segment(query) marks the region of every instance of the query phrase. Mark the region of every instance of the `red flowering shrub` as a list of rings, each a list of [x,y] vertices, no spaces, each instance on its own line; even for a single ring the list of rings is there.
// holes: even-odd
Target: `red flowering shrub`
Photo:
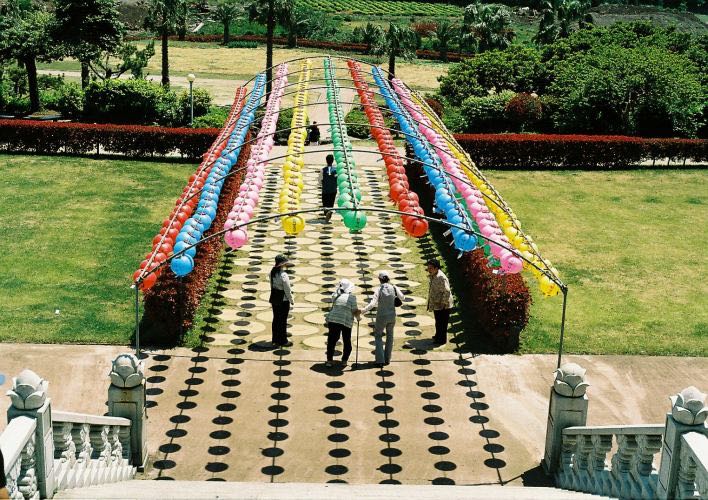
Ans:
[[[504,112],[508,119],[522,130],[527,126],[531,126],[539,122],[542,117],[542,107],[540,97],[525,92],[517,93],[517,94],[509,100],[505,107]]]
[[[708,162],[708,140],[698,139],[658,139],[618,136],[563,135],[543,134],[457,134],[455,138],[480,168],[543,169],[595,169],[630,168],[646,160],[669,158],[673,160],[692,160],[698,162]]]
[[[424,100],[432,110],[438,117],[442,117],[443,113],[443,104],[438,100],[434,98],[430,97],[426,97]]]
[[[502,352],[514,352],[519,348],[519,335],[528,322],[530,305],[532,300],[528,289],[520,274],[501,276],[493,273],[482,250],[478,249],[472,252],[466,252],[458,259],[451,255],[448,261],[448,268],[457,268],[464,278],[465,290],[458,290],[456,294],[459,308],[476,320],[486,337]],[[432,216],[433,188],[422,180],[423,172],[420,165],[409,161],[405,167],[411,187],[419,196],[421,205],[427,215]],[[407,157],[413,154],[407,147]]]
[[[206,290],[211,275],[217,267],[223,250],[223,237],[216,237],[198,245],[192,272],[180,279],[168,268],[161,272],[155,285],[144,292],[144,312],[141,322],[141,330],[145,342],[159,344],[175,344],[180,340],[179,335],[191,326],[196,311]],[[204,239],[222,230],[245,174],[245,170],[230,176],[225,182],[221,192],[216,216],[209,230],[204,233]],[[246,143],[241,150],[237,163],[232,168],[232,173],[244,168],[250,153],[250,133],[246,138]]]
[[[47,122],[38,122],[30,120],[0,120],[0,151],[13,152],[27,152],[43,154],[65,153],[69,154],[106,153],[120,153],[133,157],[145,157],[157,155],[166,155],[173,152],[179,153],[182,157],[192,159],[200,158],[203,152],[207,150],[218,134],[218,129],[165,128],[161,127],[121,125]]]

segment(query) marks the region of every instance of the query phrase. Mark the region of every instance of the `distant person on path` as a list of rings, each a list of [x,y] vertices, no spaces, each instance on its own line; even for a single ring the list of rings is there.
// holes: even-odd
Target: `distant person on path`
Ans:
[[[432,340],[437,345],[444,345],[447,341],[447,332],[450,314],[453,304],[453,300],[448,278],[441,270],[440,262],[436,259],[429,259],[426,268],[429,275],[429,290],[428,295],[427,310],[433,312],[435,320],[435,334]]]
[[[326,352],[327,360],[325,365],[331,368],[333,359],[335,347],[341,335],[343,343],[342,366],[346,366],[348,360],[352,350],[351,337],[353,321],[356,316],[357,322],[360,318],[360,311],[358,308],[357,299],[354,293],[354,285],[348,279],[342,279],[332,296],[332,306],[326,317],[328,328],[327,350]]]
[[[374,330],[375,350],[375,362],[380,367],[390,363],[393,346],[393,336],[396,317],[396,297],[402,302],[405,297],[398,287],[391,284],[389,275],[386,271],[382,271],[378,275],[380,286],[375,292],[370,302],[362,311],[364,314],[377,306],[377,310]],[[383,336],[385,330],[386,336],[385,347],[383,344]]]
[[[290,309],[294,302],[292,292],[288,275],[285,271],[285,267],[292,265],[285,255],[280,254],[275,257],[275,264],[270,272],[270,293],[269,302],[271,303],[273,312],[272,333],[272,343],[277,346],[284,347],[292,345],[288,340],[287,333],[287,320]]]
[[[333,165],[334,161],[334,157],[331,153],[326,156],[327,166],[324,167],[321,172],[321,199],[326,221],[329,222],[333,212],[326,208],[333,208],[337,192],[337,175],[335,167]]]
[[[317,121],[313,121],[312,125],[310,125],[309,129],[309,133],[308,140],[310,145],[319,145],[320,137],[320,131],[317,125]]]

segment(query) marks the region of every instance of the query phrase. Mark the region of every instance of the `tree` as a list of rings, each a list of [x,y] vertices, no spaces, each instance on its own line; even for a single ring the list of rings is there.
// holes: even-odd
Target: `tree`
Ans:
[[[367,47],[365,53],[370,54],[376,47],[381,45],[386,32],[378,25],[373,24],[370,22],[364,27],[356,27],[353,31],[353,37],[358,42],[366,44]]]
[[[515,35],[511,25],[511,19],[509,11],[505,6],[478,3],[467,5],[464,12],[463,28],[461,32],[462,38],[461,45],[465,46],[479,52],[495,49],[504,49],[510,45]]]
[[[123,74],[127,72],[131,73],[135,79],[142,79],[144,76],[144,70],[147,65],[149,60],[155,53],[154,46],[154,42],[150,41],[143,49],[139,49],[136,45],[129,43],[123,43],[114,50],[105,52],[95,59],[90,65],[91,70],[100,80],[107,80],[113,78],[118,78]]]
[[[227,45],[230,41],[230,24],[242,14],[242,7],[233,0],[222,0],[217,5],[215,11],[215,16],[223,25],[223,45]]]
[[[119,20],[119,14],[114,0],[56,0],[56,21],[53,31],[54,38],[62,44],[66,55],[76,58],[81,64],[81,79],[82,89],[89,84],[89,64],[103,52],[109,52],[115,49],[120,45],[124,31],[124,26]]]
[[[283,17],[282,13],[292,7],[292,0],[253,0],[248,7],[249,19],[256,22],[266,25],[267,34],[266,61],[266,94],[269,95],[272,87],[273,46],[273,39],[276,20]]]
[[[51,35],[54,19],[49,13],[42,9],[31,6],[25,11],[16,6],[6,9],[7,14],[0,17],[0,60],[17,60],[25,67],[27,74],[30,99],[30,110],[34,112],[40,109],[39,93],[37,79],[37,61],[49,62],[60,55],[57,46],[51,39]]]
[[[559,38],[566,38],[573,32],[573,24],[577,22],[579,28],[583,28],[588,21],[587,12],[590,7],[590,2],[587,0],[544,0],[542,4],[541,19],[538,31],[534,39],[535,42],[541,44],[549,44]]]
[[[313,21],[306,9],[295,5],[293,2],[289,1],[284,3],[284,7],[281,11],[279,21],[287,30],[288,34],[288,48],[297,48],[297,38],[306,32],[310,27]]]
[[[389,60],[388,64],[389,80],[395,77],[395,69],[396,57],[402,57],[408,60],[415,57],[416,46],[417,42],[416,34],[410,28],[401,26],[390,22],[389,28],[380,44],[374,49],[374,53],[380,55],[387,55]]]
[[[450,44],[457,36],[458,27],[453,23],[451,23],[445,19],[438,23],[432,33],[434,48],[439,51],[443,62],[447,62],[448,58],[447,56]]]
[[[157,32],[161,37],[162,77],[162,86],[170,86],[169,73],[169,57],[168,53],[169,35],[174,33],[180,20],[180,15],[187,0],[149,0],[148,5],[148,12],[145,22],[145,27],[150,30]]]

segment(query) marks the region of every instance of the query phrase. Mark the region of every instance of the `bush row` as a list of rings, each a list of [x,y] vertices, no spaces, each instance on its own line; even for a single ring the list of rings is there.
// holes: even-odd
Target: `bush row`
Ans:
[[[344,42],[335,42],[298,38],[297,43],[299,47],[313,48],[333,51],[365,53],[367,50],[367,45],[362,43]],[[219,43],[223,41],[223,35],[186,35],[184,41],[192,42],[213,43]],[[261,35],[232,35],[230,40],[241,42],[250,42],[265,43],[267,39]],[[438,51],[423,49],[418,49],[416,52],[417,57],[421,59],[434,60],[440,60],[441,56]],[[450,51],[447,56],[449,62],[457,62],[473,56]],[[287,37],[274,37],[274,44],[283,45],[287,44]],[[132,40],[145,39],[140,37],[131,37]],[[170,39],[176,40],[179,38],[173,35]]]
[[[39,122],[28,120],[0,120],[0,151],[11,152],[25,152],[45,154],[65,153],[70,154],[107,153],[120,153],[132,157],[148,157],[178,153],[184,158],[197,159],[207,150],[218,134],[218,129],[203,129],[169,128],[141,126],[69,123]]]
[[[168,268],[161,273],[155,285],[144,293],[144,311],[140,327],[146,342],[160,345],[177,343],[180,339],[180,335],[192,326],[195,313],[207,288],[210,279],[219,262],[224,246],[222,237],[218,236],[198,245],[194,261],[195,265],[193,271],[183,278],[179,278]],[[209,230],[204,233],[204,238],[208,238],[215,233],[221,231],[236,197],[245,174],[245,170],[229,177],[221,192],[216,216]],[[232,167],[232,172],[244,168],[250,153],[250,145],[247,141],[240,153],[237,163]],[[251,140],[248,134],[245,141]],[[208,151],[208,146],[201,151]]]
[[[561,135],[544,134],[459,134],[454,137],[474,160],[480,168],[493,169],[503,168],[542,169],[552,168],[569,169],[594,169],[627,168],[648,160],[654,161],[667,158],[674,162],[684,162],[690,160],[704,164],[708,162],[708,140],[696,139],[657,139],[617,136]]]
[[[493,273],[482,250],[478,249],[472,252],[466,252],[458,259],[452,254],[445,256],[448,261],[448,267],[457,268],[464,278],[464,290],[455,290],[458,301],[457,307],[476,320],[483,333],[496,348],[503,352],[513,352],[518,349],[520,332],[525,328],[529,318],[529,310],[532,300],[528,289],[520,274],[501,276]],[[434,195],[433,187],[422,181],[423,171],[418,163],[407,162],[406,169],[411,188],[419,195],[421,205],[428,216],[435,216],[432,210]],[[413,153],[407,147],[409,156]]]

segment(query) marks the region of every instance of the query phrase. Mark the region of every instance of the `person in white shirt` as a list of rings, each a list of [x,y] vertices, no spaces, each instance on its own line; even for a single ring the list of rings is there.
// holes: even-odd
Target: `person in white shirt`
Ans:
[[[391,284],[389,275],[386,271],[382,271],[378,275],[380,286],[375,292],[370,302],[362,311],[365,314],[376,306],[377,310],[374,330],[375,348],[375,359],[378,366],[386,365],[390,363],[393,346],[393,335],[396,318],[396,298],[403,302],[404,296],[399,288]],[[383,338],[384,330],[386,334],[385,345]]]
[[[273,312],[272,333],[272,343],[277,346],[290,346],[293,344],[287,340],[287,320],[290,308],[294,303],[292,292],[288,275],[284,269],[288,266],[293,266],[285,255],[280,254],[275,257],[275,264],[270,273],[270,295],[269,302],[271,303]]]

